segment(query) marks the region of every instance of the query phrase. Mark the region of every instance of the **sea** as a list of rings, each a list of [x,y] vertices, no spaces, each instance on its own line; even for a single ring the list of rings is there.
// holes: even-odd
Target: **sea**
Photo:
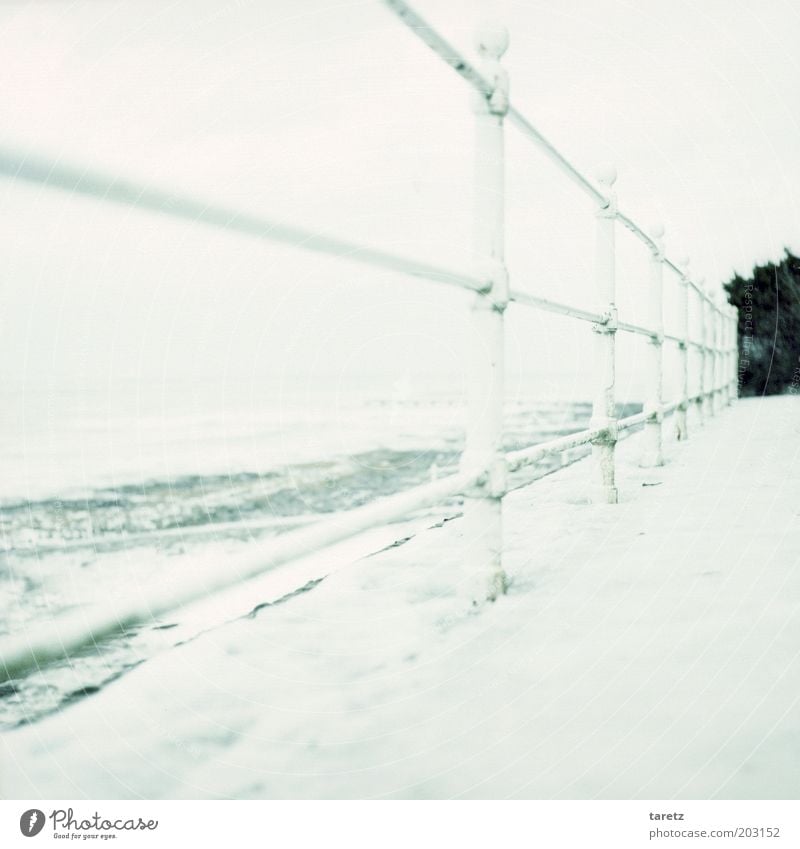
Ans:
[[[38,628],[64,614],[103,605],[124,596],[126,587],[171,570],[182,574],[211,553],[222,560],[253,543],[341,513],[455,471],[464,442],[467,411],[466,387],[448,376],[408,379],[402,375],[389,378],[379,375],[298,377],[294,379],[143,380],[134,378],[87,382],[41,379],[7,383],[1,395],[0,442],[5,469],[0,484],[0,637],[35,635]],[[180,610],[147,625],[130,629],[84,652],[0,685],[0,728],[8,729],[38,720],[100,690],[151,656],[222,622],[182,622]],[[586,427],[592,409],[585,397],[571,398],[567,380],[563,392],[540,391],[534,374],[528,383],[518,380],[506,400],[504,446],[511,451]],[[520,486],[586,454],[586,447],[547,459],[511,483]],[[459,515],[461,501],[457,498],[415,517],[420,528]],[[258,607],[260,598],[244,598],[240,615]],[[635,401],[620,407],[623,416],[642,409]]]

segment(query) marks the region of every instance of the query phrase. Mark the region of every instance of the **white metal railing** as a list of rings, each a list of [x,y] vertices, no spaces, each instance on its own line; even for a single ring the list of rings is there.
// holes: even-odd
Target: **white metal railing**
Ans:
[[[473,370],[467,438],[458,473],[288,533],[218,567],[179,578],[168,576],[139,596],[108,610],[71,612],[29,634],[0,640],[0,681],[13,679],[44,663],[69,656],[95,642],[304,555],[458,495],[464,495],[464,549],[474,581],[467,591],[474,602],[497,598],[507,587],[502,560],[502,506],[508,475],[553,454],[586,444],[592,447],[593,500],[602,503],[616,503],[615,448],[620,433],[644,424],[642,465],[661,465],[663,416],[675,412],[678,439],[688,439],[687,411],[694,403],[701,421],[715,414],[737,394],[737,311],[712,296],[688,274],[688,260],[675,263],[663,253],[663,226],[648,233],[619,210],[613,187],[617,174],[610,168],[598,175],[599,187],[582,174],[509,102],[508,77],[500,62],[509,42],[505,28],[486,26],[478,35],[479,67],[468,61],[403,0],[383,0],[403,22],[475,89],[476,139],[475,178],[475,248],[481,260],[471,269],[450,269],[208,203],[0,148],[0,175],[184,219],[472,290]],[[589,196],[596,206],[596,302],[591,310],[568,305],[510,287],[504,257],[504,126],[507,119]],[[503,452],[504,311],[511,302],[591,323],[596,339],[596,388],[590,425],[584,430],[508,453]],[[615,235],[617,223],[632,232],[651,253],[647,327],[618,320],[616,304]],[[648,338],[647,391],[643,412],[618,420],[616,416],[615,381],[615,336],[620,330]],[[676,273],[681,290],[678,333],[666,334],[663,325],[663,268]],[[663,400],[663,344],[676,343],[680,356],[681,388],[678,399],[667,403]],[[690,395],[691,348],[699,352],[698,391]],[[690,293],[698,303],[698,338],[693,338],[689,322]]]

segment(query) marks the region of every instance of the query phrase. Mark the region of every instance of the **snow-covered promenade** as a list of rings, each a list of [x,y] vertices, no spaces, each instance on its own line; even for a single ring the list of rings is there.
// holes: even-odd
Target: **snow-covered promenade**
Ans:
[[[664,468],[639,468],[637,436],[618,445],[620,505],[587,505],[585,462],[578,463],[509,496],[505,502],[505,564],[514,582],[507,597],[472,613],[460,591],[459,520],[332,574],[311,591],[200,636],[139,666],[106,689],[34,725],[3,735],[0,795],[7,798],[262,797],[797,798],[800,785],[800,408],[795,397],[737,401],[701,428],[693,421],[688,443],[667,442]]]

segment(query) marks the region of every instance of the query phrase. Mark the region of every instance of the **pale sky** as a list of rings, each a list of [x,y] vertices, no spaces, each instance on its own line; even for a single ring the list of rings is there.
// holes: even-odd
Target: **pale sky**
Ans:
[[[0,3],[0,145],[95,168],[418,257],[462,264],[471,252],[472,124],[469,88],[378,1],[342,3],[313,0],[8,2]],[[469,296],[429,284],[146,214],[2,180],[0,186],[3,232],[2,375],[35,382],[48,373],[80,379],[220,375],[257,379],[278,369],[335,373],[345,370],[460,369]],[[605,161],[617,164],[620,207],[639,221],[666,223],[668,253],[692,257],[692,270],[712,287],[789,247],[800,251],[799,9],[783,0],[497,2],[418,0],[415,8],[472,59],[472,33],[481,18],[504,21],[512,40],[506,58],[514,104],[579,167],[591,176]],[[591,203],[511,126],[508,130],[508,262],[513,285],[586,306],[592,297],[593,219]],[[511,368],[588,368],[588,327],[509,310]],[[622,233],[619,270],[620,309],[639,319],[647,253]]]

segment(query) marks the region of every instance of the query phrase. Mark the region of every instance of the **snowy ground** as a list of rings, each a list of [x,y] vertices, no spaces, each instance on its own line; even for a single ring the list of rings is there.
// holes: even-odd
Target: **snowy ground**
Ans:
[[[461,588],[459,519],[336,572],[308,592],[202,635],[146,662],[97,694],[33,725],[3,735],[1,789],[6,798],[261,797],[797,798],[800,785],[800,441],[796,398],[738,401],[684,444],[667,443],[667,466],[651,471],[636,466],[638,437],[619,445],[620,505],[588,506],[586,462],[568,468],[507,497],[506,566],[514,582],[508,596],[473,613]]]

